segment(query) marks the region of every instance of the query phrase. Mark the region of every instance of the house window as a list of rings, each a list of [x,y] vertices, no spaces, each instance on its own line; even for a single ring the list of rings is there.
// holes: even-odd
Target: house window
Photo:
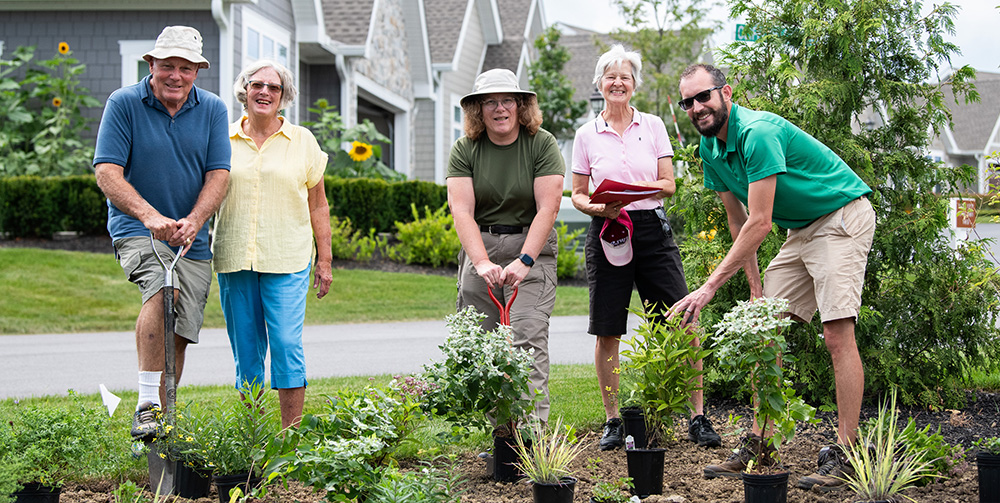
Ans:
[[[270,59],[276,61],[284,66],[289,68],[289,49],[291,37],[289,31],[282,28],[250,9],[243,8],[243,66],[259,59]]]
[[[460,97],[457,95],[453,95],[452,98],[453,107],[452,122],[452,143],[464,135],[463,120],[463,110],[460,104]]]
[[[124,87],[136,83],[149,74],[149,64],[141,57],[146,53],[152,50],[155,45],[155,40],[120,40],[119,45],[122,71],[121,78],[121,86]]]

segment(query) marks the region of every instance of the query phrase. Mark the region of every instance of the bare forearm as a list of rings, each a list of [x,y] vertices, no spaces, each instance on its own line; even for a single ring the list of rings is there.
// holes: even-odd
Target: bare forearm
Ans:
[[[311,204],[310,213],[311,224],[317,247],[317,261],[328,263],[332,262],[331,234],[329,205],[324,196],[321,201]]]

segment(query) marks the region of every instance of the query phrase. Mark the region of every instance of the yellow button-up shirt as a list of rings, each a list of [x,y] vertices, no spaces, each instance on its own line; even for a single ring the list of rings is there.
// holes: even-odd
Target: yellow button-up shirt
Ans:
[[[314,248],[307,191],[320,182],[324,174],[328,155],[321,150],[311,131],[281,118],[283,126],[258,148],[253,140],[242,129],[243,117],[229,126],[232,151],[232,163],[228,193],[216,215],[213,247],[213,264],[216,271],[222,273],[250,270],[266,273],[294,273],[304,270],[312,260]]]

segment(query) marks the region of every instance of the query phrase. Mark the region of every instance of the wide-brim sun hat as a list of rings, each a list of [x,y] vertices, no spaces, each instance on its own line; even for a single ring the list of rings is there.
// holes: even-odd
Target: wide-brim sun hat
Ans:
[[[202,56],[203,39],[199,31],[195,28],[184,26],[166,26],[156,40],[154,49],[143,55],[143,59],[149,63],[153,59],[167,59],[173,57],[178,57],[196,64],[201,68],[209,68],[210,64],[207,59]]]
[[[466,95],[461,98],[461,104],[466,105],[470,100],[483,95],[498,93],[505,93],[535,96],[536,93],[520,89],[518,83],[517,78],[514,73],[506,69],[491,69],[480,74],[475,81],[472,92]]]
[[[633,256],[633,252],[631,244],[631,236],[633,228],[632,222],[627,212],[623,208],[616,219],[606,219],[600,233],[601,242],[606,258],[611,265],[616,266],[624,266],[631,262]]]

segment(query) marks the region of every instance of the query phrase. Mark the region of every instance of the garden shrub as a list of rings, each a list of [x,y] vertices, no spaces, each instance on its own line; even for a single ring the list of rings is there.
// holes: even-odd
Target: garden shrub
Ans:
[[[336,259],[352,260],[364,262],[371,261],[377,251],[385,252],[387,245],[387,238],[376,235],[375,230],[370,228],[368,235],[363,235],[360,230],[354,230],[349,218],[340,219],[335,216],[331,216],[331,236],[332,256]]]
[[[411,204],[421,207],[426,206],[436,208],[447,202],[447,195],[445,186],[425,181],[388,182],[378,179],[348,179],[326,176],[325,185],[332,215],[349,218],[356,229],[375,229],[376,233],[396,231],[394,222],[411,222],[415,217],[411,211]]]
[[[51,237],[52,234],[65,228],[63,223],[71,211],[61,204],[58,179],[33,176],[23,176],[21,177],[0,179],[0,200],[3,204],[0,214],[0,228],[12,237]]]
[[[452,216],[447,210],[447,205],[443,205],[433,212],[428,208],[424,208],[425,213],[424,217],[420,217],[415,205],[411,204],[412,215],[414,220],[408,223],[396,222],[398,244],[387,251],[390,258],[410,264],[424,264],[438,267],[457,264],[457,257],[461,247]]]
[[[557,279],[574,278],[584,265],[584,255],[578,252],[579,244],[579,236],[587,229],[581,228],[569,233],[567,224],[558,221],[555,227],[557,234]]]

